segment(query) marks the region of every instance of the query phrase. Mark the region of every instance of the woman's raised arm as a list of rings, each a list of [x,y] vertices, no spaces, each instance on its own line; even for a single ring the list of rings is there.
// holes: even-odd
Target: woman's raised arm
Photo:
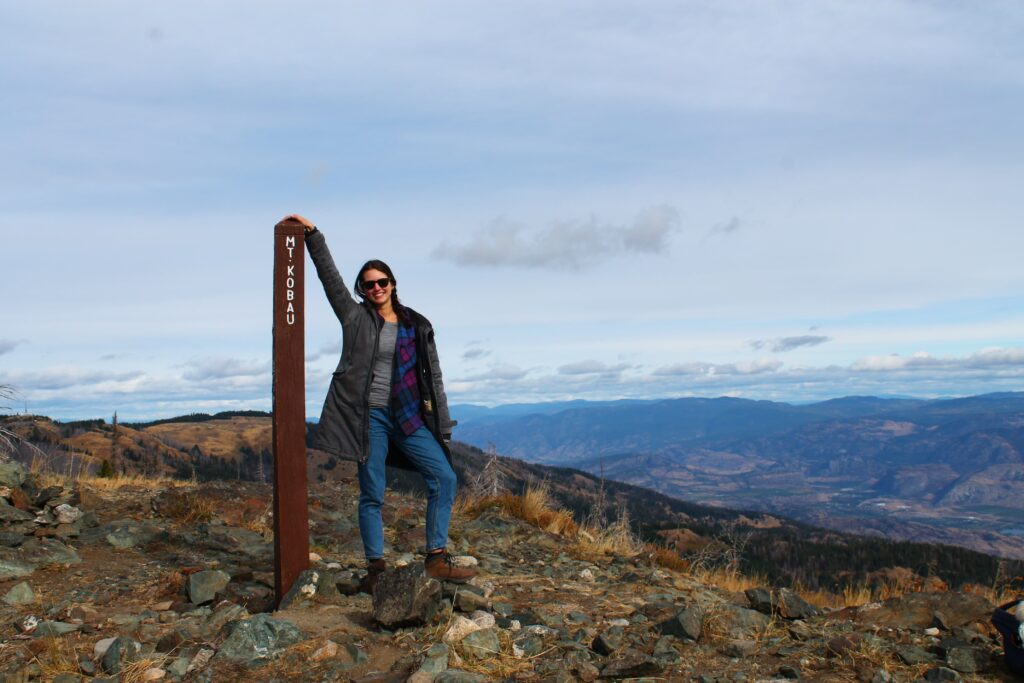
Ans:
[[[334,262],[323,235],[310,220],[296,214],[286,217],[294,219],[301,223],[305,229],[305,240],[309,253],[322,283],[328,300],[339,320],[344,324],[350,315],[358,309],[359,305],[355,300],[344,283],[343,279]]]

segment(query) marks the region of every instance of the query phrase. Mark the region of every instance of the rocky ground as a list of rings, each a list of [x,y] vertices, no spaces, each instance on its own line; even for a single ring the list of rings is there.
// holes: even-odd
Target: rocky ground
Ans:
[[[15,463],[0,463],[0,681],[412,681],[416,682],[645,680],[650,681],[969,681],[1014,680],[1001,660],[1001,643],[988,621],[994,606],[982,597],[952,592],[912,593],[888,601],[839,610],[817,609],[790,591],[765,587],[734,593],[702,584],[688,573],[658,566],[647,555],[610,555],[527,523],[496,506],[458,512],[453,523],[451,550],[479,568],[480,577],[461,587],[423,578],[421,562],[423,500],[390,493],[386,511],[389,562],[397,569],[386,574],[375,599],[359,590],[362,561],[351,476],[310,488],[311,568],[274,612],[269,486],[232,482],[197,484],[145,481],[112,486],[99,479],[68,486],[31,476]]]

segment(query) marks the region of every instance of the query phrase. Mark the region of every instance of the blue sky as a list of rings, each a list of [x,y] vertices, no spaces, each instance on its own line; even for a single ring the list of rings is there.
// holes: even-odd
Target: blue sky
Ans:
[[[0,223],[3,251],[0,381],[19,389],[19,409],[64,418],[118,415],[139,418],[231,409],[269,409],[272,227],[286,213],[301,212],[319,223],[346,277],[368,258],[384,258],[396,270],[402,299],[434,320],[450,401],[492,404],[555,399],[724,395],[802,401],[859,393],[943,397],[1024,388],[1024,197],[1024,45],[1024,7],[1015,2],[612,2],[209,3],[0,3],[0,151]],[[307,412],[316,416],[340,347],[340,329],[313,278],[307,282]]]

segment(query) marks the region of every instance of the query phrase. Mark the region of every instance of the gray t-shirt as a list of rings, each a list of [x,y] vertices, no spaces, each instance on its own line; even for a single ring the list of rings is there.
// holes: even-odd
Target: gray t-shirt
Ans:
[[[369,396],[369,406],[374,407],[388,407],[390,402],[392,371],[398,328],[398,322],[385,322],[380,332],[373,370],[373,378],[371,384]]]

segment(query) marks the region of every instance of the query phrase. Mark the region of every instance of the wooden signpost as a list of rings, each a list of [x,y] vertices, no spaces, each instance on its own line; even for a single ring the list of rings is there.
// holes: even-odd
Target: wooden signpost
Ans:
[[[274,481],[273,500],[275,575],[275,604],[280,602],[300,573],[309,567],[309,543],[306,459],[304,357],[304,228],[298,221],[287,219],[275,225],[273,308],[273,438]]]

